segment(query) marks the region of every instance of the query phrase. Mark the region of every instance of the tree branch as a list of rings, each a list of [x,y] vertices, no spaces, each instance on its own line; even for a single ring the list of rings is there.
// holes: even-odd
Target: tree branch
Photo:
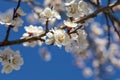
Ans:
[[[44,42],[46,40],[40,38],[46,35],[46,33],[45,33],[39,36],[26,39],[21,39],[10,41],[8,41],[0,42],[0,47],[11,45],[20,44],[25,42],[32,41],[40,40]]]
[[[120,5],[120,2],[116,1],[118,2],[116,2],[113,4],[107,6],[99,9],[95,11],[95,12],[90,14],[90,15],[84,17],[77,21],[76,22],[76,23],[80,23],[90,18],[96,17],[100,12],[104,12],[104,11],[112,8],[118,5]]]
[[[6,36],[4,40],[4,41],[8,41],[9,36],[11,28],[13,28],[13,26],[11,25],[9,26],[8,27],[8,28],[6,32]],[[14,8],[13,19],[13,21],[16,16],[16,13],[18,9],[20,6],[21,0],[19,0],[17,5],[15,9]]]
[[[44,40],[40,38],[46,35],[46,34],[47,33],[43,34],[38,37],[34,37],[27,39],[21,39],[9,41],[6,41],[0,42],[0,46],[6,46],[11,45],[20,44],[24,42],[27,42],[32,40],[33,41],[37,40],[41,40],[45,41]],[[117,3],[111,4],[110,5],[99,9],[95,11],[96,12],[89,14],[91,15],[88,15],[77,21],[75,22],[80,23],[90,18],[92,18],[96,16],[101,12],[103,12],[108,9],[110,9],[120,4],[120,2],[119,1],[115,2]],[[62,26],[64,27],[66,26]],[[65,28],[63,28],[63,29],[64,29]]]

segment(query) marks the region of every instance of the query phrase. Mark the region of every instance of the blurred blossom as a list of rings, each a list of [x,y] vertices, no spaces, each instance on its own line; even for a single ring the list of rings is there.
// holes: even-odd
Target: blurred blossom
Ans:
[[[86,40],[87,35],[85,31],[83,30],[78,30],[77,34],[75,33],[71,34],[71,39],[69,43],[65,45],[65,50],[71,52],[75,54],[73,55],[79,56],[80,53],[86,49],[87,49],[88,45],[87,38]],[[78,35],[76,36],[72,35],[74,34]],[[73,38],[74,37],[76,38]]]
[[[35,13],[31,13],[27,15],[27,21],[32,24],[34,24],[38,22],[38,17]]]
[[[94,40],[99,50],[103,51],[107,43],[107,40],[103,38],[94,38]]]
[[[78,8],[80,12],[81,15],[87,15],[93,12],[93,11],[90,5],[87,5],[89,4],[84,1],[84,0],[80,0],[78,4]]]
[[[47,61],[47,62],[51,60],[51,55],[49,51],[45,48],[41,48],[43,49],[40,49],[40,55],[43,60]]]
[[[87,76],[87,78],[92,76],[93,74],[93,72],[91,68],[86,67],[85,69],[84,67],[83,74],[86,78]]]
[[[19,70],[21,66],[22,66],[24,62],[23,63],[23,58],[21,56],[19,51],[14,51],[10,48],[8,47],[6,48],[2,51],[0,51],[0,61],[2,64],[3,68],[2,69],[2,73],[6,73],[6,74],[10,73],[14,70]]]
[[[113,32],[113,39],[117,42],[119,43],[119,38],[118,34],[117,34]]]
[[[109,51],[113,54],[113,55],[119,52],[119,46],[117,44],[113,43],[110,45]]]
[[[22,26],[23,22],[24,22],[21,18],[21,16],[25,16],[27,14],[22,10],[23,9],[19,7],[17,10],[15,16],[16,14],[16,17],[13,16],[14,10],[11,9],[4,13],[0,14],[0,24],[8,26],[10,26],[14,29],[13,30],[17,32],[19,27]],[[14,17],[14,19],[12,18]]]
[[[65,3],[67,14],[65,14],[69,17],[77,18],[82,17],[91,13],[92,13],[92,9],[90,7],[85,1],[81,0],[79,2],[75,0],[66,0],[66,3]],[[89,6],[89,7],[88,8],[88,6]]]
[[[77,27],[78,24],[70,20],[66,20],[68,21],[64,21],[64,24],[69,28]]]
[[[37,13],[41,13],[42,12],[42,8],[38,7],[34,7],[35,12]]]
[[[93,67],[98,68],[99,66],[99,61],[98,60],[94,60],[92,64]]]
[[[40,16],[39,15],[42,11],[43,9],[39,7],[34,7],[34,10],[36,13],[33,12],[27,15],[27,21],[33,24],[40,22],[39,21]]]
[[[110,65],[109,64],[106,68],[106,70],[109,74],[112,73],[114,72],[112,71],[114,71],[112,66]]]
[[[112,8],[114,9],[112,10],[116,11],[120,11],[120,5],[118,5]]]
[[[85,64],[82,58],[75,58],[75,65],[79,68],[84,68],[85,66]]]
[[[65,5],[66,6],[68,6],[74,3],[75,3],[76,0],[66,0]]]
[[[48,7],[46,7],[40,14],[40,19],[39,19],[42,24],[45,24],[47,20],[48,21],[51,23],[53,23],[57,20],[56,19],[60,20],[61,18],[60,14],[55,10]]]
[[[96,22],[94,22],[94,24],[93,22],[91,26],[91,30],[95,35],[99,36],[97,35],[102,35],[104,33],[102,28],[100,28],[100,24]]]
[[[55,10],[59,11],[57,12],[64,11],[63,0],[53,0],[55,1],[51,0],[44,0],[44,5],[47,6],[52,7],[53,6]]]
[[[77,18],[79,15],[78,4],[76,3],[72,3],[74,4],[70,4],[70,6],[66,6],[67,15],[68,17],[72,17]]]

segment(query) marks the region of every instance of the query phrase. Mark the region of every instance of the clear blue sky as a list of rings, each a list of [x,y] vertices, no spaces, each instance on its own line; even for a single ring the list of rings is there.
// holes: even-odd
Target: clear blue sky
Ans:
[[[36,46],[35,48],[25,47],[24,47],[21,45],[15,45],[11,47],[13,48],[11,49],[16,50],[20,50],[21,54],[24,59],[24,64],[19,71],[13,71],[12,73],[8,74],[1,74],[0,72],[0,80],[92,80],[95,78],[93,77],[92,77],[88,79],[83,77],[81,69],[75,66],[74,62],[74,58],[70,54],[65,52],[64,49],[60,49],[56,47],[48,47],[50,51],[52,54],[52,60],[49,62],[45,62],[39,55],[39,50],[41,47]],[[5,0],[0,0],[0,12],[3,12],[10,8],[12,8],[16,7],[16,3],[8,2],[3,1]],[[29,24],[26,22],[24,22],[24,25],[20,28],[18,33],[11,31],[10,39],[16,39],[21,37],[24,32],[23,26]],[[4,35],[5,35],[6,28],[5,27],[0,25],[0,41],[2,40]],[[21,6],[23,9],[23,10],[27,12],[27,13],[31,11],[25,4],[21,4]],[[1,64],[0,66],[0,70],[2,68]]]

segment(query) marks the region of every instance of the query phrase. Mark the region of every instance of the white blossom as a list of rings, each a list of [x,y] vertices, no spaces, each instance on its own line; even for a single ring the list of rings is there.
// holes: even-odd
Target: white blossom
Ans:
[[[78,4],[76,3],[74,3],[68,6],[66,6],[67,15],[68,17],[72,17],[76,18],[80,16],[79,15]]]
[[[53,44],[59,46],[57,47],[62,47],[62,45],[64,45],[66,41],[67,37],[66,39],[67,35],[66,32],[64,30],[58,29],[53,29],[55,30],[50,30],[52,31],[47,33],[47,38],[45,42],[47,43],[45,44]]]
[[[15,51],[15,52],[8,47],[9,48],[5,48],[4,52],[3,50],[2,53],[0,55],[1,61],[3,66],[2,73],[7,73],[5,74],[12,72],[14,70],[18,70],[21,68],[19,67],[23,65],[23,59],[20,55],[20,52],[19,51]]]
[[[88,68],[85,68],[83,71],[83,75],[86,77],[91,77],[93,73],[92,69]]]
[[[51,0],[44,0],[44,5],[47,6],[53,6],[55,10],[59,11],[57,12],[64,11],[64,5],[63,0],[53,0],[55,1]]]
[[[79,2],[76,0],[67,0],[67,2],[65,4],[66,9],[67,13],[68,18],[69,17],[78,18],[79,20],[79,18],[89,14],[93,12],[91,6],[86,3],[85,1],[81,0]]]
[[[104,51],[105,47],[107,43],[107,40],[104,38],[100,38],[96,37],[98,38],[94,38],[94,41],[96,45],[97,45],[99,50],[102,51]]]
[[[61,17],[58,12],[53,9],[52,9],[48,7],[46,7],[40,14],[40,20],[44,25],[47,20],[51,23],[55,23],[54,22],[57,18],[58,20],[62,18]]]
[[[41,48],[43,49],[40,49],[40,56],[46,61],[50,61],[51,59],[51,55],[49,51],[45,48]]]
[[[0,15],[0,24],[5,25],[11,25],[11,23],[13,16],[13,11],[11,10],[6,11],[8,12],[2,13]]]
[[[66,0],[65,5],[66,6],[68,6],[74,3],[75,3],[76,0]]]
[[[53,31],[55,40],[55,43],[53,43],[59,47],[62,47],[63,43],[66,39],[66,32],[64,30],[58,29]]]
[[[36,41],[28,41],[30,42],[25,42],[24,41],[23,46],[27,46],[34,47],[38,44],[37,43]]]
[[[15,18],[15,19],[11,21],[11,25],[13,26],[13,30],[16,32],[17,32],[19,27],[22,26],[23,22],[24,21],[20,18],[19,17]]]
[[[19,8],[18,8],[16,13],[21,16],[25,16],[26,14],[20,6]]]
[[[23,21],[21,18],[21,16],[22,16],[26,15],[24,11],[23,12],[22,8],[19,7],[17,10],[16,15],[15,13],[16,17],[13,18],[14,11],[12,10],[8,10],[7,12],[0,15],[0,24],[5,25],[9,27],[12,26],[12,27],[14,31],[18,31],[18,29],[21,25],[22,27]]]
[[[81,52],[87,48],[88,47],[88,43],[86,38],[87,36],[86,32],[83,30],[78,30],[77,33],[74,33],[69,36],[71,36],[71,40],[69,40],[69,44],[65,45],[65,50],[68,52],[72,52],[76,54],[74,55],[79,55],[80,53]]]
[[[100,28],[100,24],[99,24],[95,22],[91,25],[91,31],[96,35],[102,35],[104,31],[102,30],[104,29]]]
[[[44,31],[42,27],[40,26],[35,26],[31,25],[23,27],[25,28],[26,34],[25,32],[21,38],[22,39],[26,38],[24,39],[26,39],[34,37],[38,37],[43,34],[44,34]],[[29,46],[33,47],[37,45],[37,44],[41,46],[43,42],[40,40],[36,40],[38,41],[34,41],[24,42],[23,45],[25,46]],[[43,36],[42,39],[45,39],[45,36]]]
[[[47,40],[46,38],[45,43],[49,45],[54,43],[54,40],[55,42],[54,36],[52,32],[49,32],[46,34],[47,38],[46,36]]]
[[[25,26],[25,28],[24,28],[27,33],[30,33],[34,36],[39,36],[39,35],[44,33],[44,31],[42,27],[41,26],[37,26],[29,25],[30,26]]]
[[[93,12],[91,8],[85,1],[81,0],[80,0],[78,4],[78,9],[80,13],[81,16],[87,15]]]
[[[64,20],[64,24],[68,27],[70,28],[77,27],[78,24],[73,21],[69,20],[65,21]]]

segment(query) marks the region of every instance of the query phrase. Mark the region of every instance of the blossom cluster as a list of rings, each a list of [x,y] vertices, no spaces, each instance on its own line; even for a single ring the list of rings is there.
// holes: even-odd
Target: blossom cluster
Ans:
[[[78,54],[84,50],[87,49],[88,44],[87,39],[87,34],[84,29],[85,28],[79,28],[80,26],[84,27],[84,25],[83,23],[79,24],[74,21],[77,20],[84,16],[85,16],[91,13],[92,11],[92,10],[89,6],[85,1],[81,0],[79,2],[76,0],[68,0],[64,3],[65,9],[66,7],[65,11],[67,12],[66,15],[68,18],[68,20],[64,20],[63,23],[66,26],[67,30],[61,28],[61,25],[60,27],[56,27],[52,28],[47,24],[52,23],[53,23],[57,20],[60,20],[61,18],[61,16],[57,10],[55,10],[54,5],[52,8],[48,6],[43,9],[37,7],[33,9],[37,12],[36,17],[42,24],[45,24],[45,27],[31,25],[27,26],[25,26],[25,31],[26,31],[21,38],[22,39],[26,39],[37,36],[39,37],[40,36],[43,34],[44,34],[41,38],[44,40],[40,41],[42,40],[32,41],[31,41],[23,43],[24,46],[29,46],[33,47],[37,44],[40,44],[40,47],[44,41],[47,45],[55,45],[61,48],[63,46],[64,46],[66,51],[69,52],[77,53]],[[78,28],[80,29],[77,29]]]
[[[28,39],[32,37],[40,37],[38,36],[45,33],[45,32],[41,26],[37,26],[29,25],[31,26],[26,26],[24,27],[26,31],[26,34],[25,32],[21,38],[22,39]],[[29,46],[33,47],[38,43],[40,45],[42,45],[42,41],[40,40],[36,40],[38,41],[34,41],[24,42],[23,45],[25,46]],[[44,39],[46,37],[41,37]]]
[[[17,11],[16,12],[16,13],[13,12],[15,11],[11,9],[4,13],[0,14],[0,24],[8,26],[13,28],[14,31],[18,31],[18,29],[21,25],[22,27],[23,21],[21,18],[21,16],[25,16],[27,14],[22,10],[23,9],[19,7]]]
[[[2,72],[2,73],[6,73],[6,74],[10,73],[14,70],[19,70],[20,68],[23,64],[23,58],[21,56],[19,51],[14,51],[8,47],[6,48],[4,48],[6,49],[2,51],[1,49],[0,52],[0,61],[3,67]]]

